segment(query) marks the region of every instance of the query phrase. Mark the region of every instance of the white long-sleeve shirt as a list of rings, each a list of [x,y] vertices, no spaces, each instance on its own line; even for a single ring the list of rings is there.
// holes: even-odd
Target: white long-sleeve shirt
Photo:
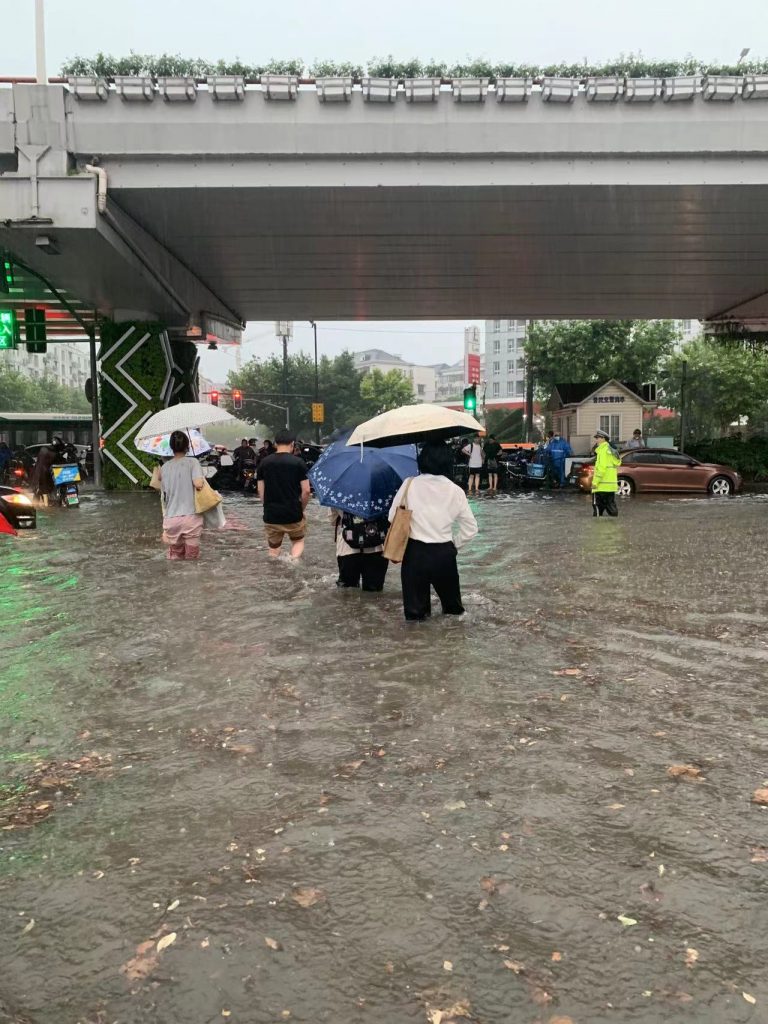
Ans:
[[[405,506],[412,511],[410,538],[427,543],[441,543],[453,541],[458,549],[478,533],[478,526],[463,490],[444,476],[424,474],[411,479]],[[392,521],[400,504],[408,481],[406,479],[394,499],[389,514],[389,520]]]

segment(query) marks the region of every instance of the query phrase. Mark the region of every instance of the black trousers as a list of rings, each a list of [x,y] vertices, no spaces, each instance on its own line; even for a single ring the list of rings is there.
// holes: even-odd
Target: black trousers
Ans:
[[[406,548],[401,573],[404,612],[406,620],[422,620],[431,614],[430,586],[435,588],[444,614],[460,615],[465,611],[461,601],[460,583],[456,559],[456,547],[452,542],[440,543],[426,543],[410,539]]]
[[[616,496],[614,492],[594,492],[592,496],[593,498],[593,516],[602,516],[606,514],[611,517],[618,517],[618,510],[616,502]]]
[[[362,590],[367,591],[382,591],[384,584],[385,578],[389,563],[381,553],[375,552],[366,553],[359,552],[354,554],[342,556],[337,556],[339,575],[337,586],[343,588],[358,588],[362,579]]]

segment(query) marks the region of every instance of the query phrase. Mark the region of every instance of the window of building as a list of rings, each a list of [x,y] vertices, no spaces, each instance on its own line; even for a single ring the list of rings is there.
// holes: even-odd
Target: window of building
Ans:
[[[514,379],[509,379],[507,382],[507,396],[514,396],[515,392],[515,383]]]
[[[683,330],[686,332],[690,332],[692,328],[692,320],[683,320],[682,323]]]
[[[498,381],[493,383],[492,388],[492,393],[493,397],[500,397],[500,384]]]
[[[608,433],[612,442],[618,442],[621,436],[620,429],[620,424],[621,418],[619,414],[600,415],[600,429]]]
[[[417,384],[417,394],[420,396],[424,396],[426,392],[426,390],[425,385],[421,384]]]
[[[500,361],[494,361],[493,364],[493,374],[497,376],[500,372]]]
[[[525,358],[520,356],[517,360],[517,369],[522,371],[525,367]]]
[[[507,353],[510,354],[514,353],[516,345],[516,341],[513,339],[508,339],[507,344]]]
[[[518,380],[516,384],[516,392],[518,396],[525,395],[525,384],[524,380]]]
[[[500,354],[500,349],[501,343],[499,339],[493,340],[493,354]]]
[[[501,321],[499,320],[494,320],[494,326],[493,328],[494,332],[499,332],[501,328]]]

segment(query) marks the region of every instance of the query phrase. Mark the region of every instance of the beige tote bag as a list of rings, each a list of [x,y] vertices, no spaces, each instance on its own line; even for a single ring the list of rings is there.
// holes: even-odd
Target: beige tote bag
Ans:
[[[402,562],[410,536],[410,532],[412,513],[407,507],[408,492],[413,478],[408,479],[401,503],[397,508],[394,518],[387,533],[383,548],[383,554],[386,559],[396,563]]]
[[[195,489],[194,497],[195,507],[195,512],[199,514],[203,514],[220,504],[222,500],[221,495],[210,486],[205,479],[202,489]]]

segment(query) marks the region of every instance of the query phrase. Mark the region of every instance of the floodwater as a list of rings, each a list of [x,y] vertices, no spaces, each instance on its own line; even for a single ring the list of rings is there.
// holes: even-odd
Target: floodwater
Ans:
[[[7,796],[39,760],[65,762],[89,753],[112,758],[111,770],[82,777],[76,799],[54,794],[55,812],[31,827],[0,831],[0,1020],[33,1024],[270,1024],[282,1021],[343,1024],[598,1022],[729,1024],[768,1020],[768,812],[750,801],[768,777],[768,605],[766,587],[768,499],[628,499],[618,520],[593,520],[584,496],[520,494],[475,502],[481,535],[461,555],[466,617],[404,625],[396,569],[381,596],[336,590],[332,542],[323,511],[312,504],[306,557],[301,565],[266,561],[256,501],[234,499],[228,509],[237,529],[206,536],[199,564],[164,562],[155,495],[95,496],[76,511],[43,511],[38,532],[5,541],[0,552],[0,773]],[[668,777],[673,765],[692,765],[689,776]]]

